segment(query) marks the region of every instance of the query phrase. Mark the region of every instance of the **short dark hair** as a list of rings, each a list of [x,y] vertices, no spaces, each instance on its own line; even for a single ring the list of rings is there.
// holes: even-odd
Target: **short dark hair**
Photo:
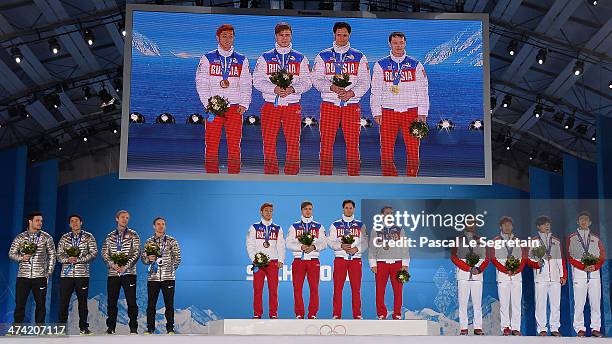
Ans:
[[[82,221],[82,217],[78,214],[75,213],[71,214],[68,218],[68,222],[70,222],[72,218],[78,218],[81,223]]]
[[[406,40],[406,35],[404,33],[400,32],[392,32],[389,36],[388,40],[389,40],[390,43],[393,37],[400,37],[404,39],[405,42]]]
[[[28,214],[26,218],[27,221],[32,221],[34,217],[39,216],[43,216],[42,212],[38,211],[33,211]]]
[[[230,24],[224,24],[220,26],[219,26],[217,30],[216,31],[216,36],[220,36],[221,33],[225,31],[230,31],[235,34],[234,27]]]
[[[279,22],[281,23],[276,24],[275,29],[275,34],[278,34],[283,31],[288,30],[292,32],[292,28],[291,27],[288,23],[284,22]]]
[[[350,35],[351,33],[351,25],[346,22],[336,22],[333,27],[333,33],[336,33],[337,30],[343,28],[347,30]]]
[[[346,201],[345,199],[342,203],[342,207],[344,208],[346,204],[350,203],[351,204],[352,204],[355,209],[355,202],[353,200],[347,199]]]
[[[583,216],[587,216],[589,219],[590,220],[592,219],[591,214],[590,212],[586,211],[582,211],[578,214],[577,219],[578,219]]]
[[[158,217],[160,216],[156,217],[153,221],[153,225],[155,225],[155,223],[159,220],[163,220],[164,222],[165,223],[166,223],[166,219],[162,217]]]
[[[387,205],[388,206],[383,206],[385,207],[381,208],[381,214],[384,214],[384,211],[387,209],[392,209],[390,210],[394,209],[392,207]]]
[[[507,216],[502,216],[499,221],[499,224],[500,226],[503,225],[503,224],[508,222],[513,223],[513,219],[511,217]]]
[[[313,206],[312,202],[308,201],[303,201],[301,204],[301,209],[303,209],[307,206]]]
[[[273,204],[271,203],[265,202],[267,203],[263,203],[260,208],[260,212],[261,212],[265,209],[263,208],[270,207],[273,209]]]
[[[547,223],[552,223],[551,219],[547,216],[538,216],[536,220],[536,226],[538,226],[538,227]]]

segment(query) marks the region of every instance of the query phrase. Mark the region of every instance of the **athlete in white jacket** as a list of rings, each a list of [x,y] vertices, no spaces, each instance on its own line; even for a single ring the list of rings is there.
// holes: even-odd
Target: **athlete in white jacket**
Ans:
[[[547,336],[547,304],[550,304],[550,331],[552,336],[561,336],[559,331],[560,323],[560,308],[561,286],[566,284],[567,278],[567,272],[566,263],[562,253],[563,249],[561,240],[551,234],[551,221],[549,217],[545,216],[541,216],[536,219],[536,225],[538,232],[538,239],[541,246],[545,248],[545,252],[544,256],[540,257],[534,253],[534,248],[530,248],[528,256],[528,263],[534,270],[535,296],[535,315],[539,336]]]

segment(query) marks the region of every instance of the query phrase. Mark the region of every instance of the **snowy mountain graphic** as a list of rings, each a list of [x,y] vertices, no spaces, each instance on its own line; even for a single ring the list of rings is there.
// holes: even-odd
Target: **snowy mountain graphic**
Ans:
[[[157,44],[147,37],[140,33],[134,30],[132,40],[132,47],[139,51],[142,55],[149,56],[161,56],[159,48]]]
[[[461,64],[471,66],[483,66],[482,41],[482,30],[480,29],[476,31],[465,30],[456,34],[454,38],[438,46],[426,54],[425,64],[435,65],[444,63],[453,64]]]
[[[175,330],[177,333],[192,334],[197,334],[208,333],[206,325],[209,321],[221,319],[218,315],[209,309],[202,310],[194,306],[190,306],[185,309],[175,309]],[[98,334],[106,332],[106,321],[107,313],[106,300],[107,298],[105,294],[98,294],[88,300],[88,308],[89,312],[88,321],[92,332]],[[119,312],[118,313],[116,331],[117,334],[129,334],[129,330],[127,312],[127,304],[125,299],[120,299],[118,303]],[[68,321],[68,334],[79,334],[78,321],[78,305],[74,294],[70,305]],[[156,332],[161,333],[166,333],[165,328],[165,308],[162,307],[156,310]],[[139,305],[139,313],[138,320],[139,332],[143,332],[146,328],[146,308]]]

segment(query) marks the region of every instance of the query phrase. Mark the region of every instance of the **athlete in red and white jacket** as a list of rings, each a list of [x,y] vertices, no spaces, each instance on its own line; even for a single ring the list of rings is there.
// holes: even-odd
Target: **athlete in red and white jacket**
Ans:
[[[292,270],[294,294],[294,305],[295,315],[297,319],[303,319],[305,315],[304,303],[302,293],[305,278],[307,277],[309,286],[310,294],[308,312],[308,319],[316,319],[319,306],[319,293],[320,265],[319,258],[320,252],[327,247],[327,240],[323,225],[313,220],[313,204],[307,200],[301,203],[301,220],[292,224],[288,231],[286,243],[288,249],[293,253],[294,259],[292,265]],[[311,233],[314,237],[313,245],[307,245],[300,243],[299,238],[305,233]]]
[[[279,170],[276,152],[276,145],[278,133],[282,124],[286,145],[285,174],[294,175],[299,173],[300,161],[301,108],[300,103],[301,95],[312,87],[309,62],[305,55],[291,48],[292,30],[290,25],[286,23],[278,23],[275,28],[275,48],[266,52],[258,58],[253,77],[254,87],[262,93],[265,102],[261,110],[261,121],[264,150],[264,174],[278,174]],[[286,90],[281,88],[270,81],[270,76],[280,70],[285,70],[293,76],[291,84]]]
[[[550,306],[550,330],[552,336],[560,336],[559,328],[560,326],[560,308],[561,286],[566,284],[567,278],[567,271],[566,262],[563,256],[563,246],[561,240],[551,233],[551,221],[549,217],[545,216],[541,216],[536,219],[536,225],[538,232],[538,238],[541,247],[544,247],[545,253],[543,258],[534,253],[534,248],[530,248],[528,256],[528,263],[534,270],[535,296],[535,316],[539,335],[543,336],[547,336],[547,299]]]
[[[218,158],[218,152],[222,129],[225,125],[228,153],[228,173],[233,174],[240,173],[241,161],[240,147],[242,135],[242,116],[248,108],[251,102],[252,82],[248,59],[244,55],[234,51],[234,28],[227,23],[218,28],[216,36],[219,44],[218,48],[202,56],[196,72],[196,88],[202,103],[206,109],[209,98],[215,96],[222,96],[229,101],[230,107],[223,117],[217,116],[211,121],[211,117],[206,121],[205,136],[206,149],[205,156],[205,168],[207,173],[219,173]]]
[[[569,235],[567,239],[567,254],[569,262],[572,266],[572,273],[574,300],[574,310],[573,327],[579,337],[584,337],[586,333],[586,328],[584,324],[584,306],[588,295],[590,307],[591,320],[590,324],[592,337],[601,337],[601,311],[600,307],[601,299],[601,281],[600,270],[605,261],[605,249],[602,241],[597,235],[591,232],[590,227],[592,223],[590,213],[583,211],[578,216],[577,222],[579,227],[576,231]],[[587,253],[599,258],[595,265],[587,266],[582,262],[582,258]]]
[[[343,217],[330,225],[328,240],[329,245],[335,252],[333,272],[334,289],[333,296],[333,319],[340,319],[342,316],[342,292],[346,278],[348,273],[352,294],[352,313],[354,319],[362,319],[361,308],[361,298],[362,262],[361,257],[368,247],[368,241],[366,227],[362,222],[354,218],[355,204],[353,200],[345,200],[342,205],[343,207]],[[350,236],[354,238],[353,244],[342,244],[342,238]]]
[[[361,52],[351,47],[349,40],[351,29],[350,24],[343,22],[336,22],[333,27],[334,37],[334,42],[332,47],[322,51],[316,56],[313,71],[313,83],[315,87],[321,93],[322,101],[320,111],[320,126],[321,138],[320,161],[320,175],[332,175],[333,169],[333,148],[338,128],[341,126],[346,146],[346,157],[349,176],[356,176],[360,174],[360,155],[359,148],[361,121],[359,101],[370,87],[370,77],[369,68],[366,56]],[[343,89],[332,82],[334,76],[342,77],[343,74],[348,74],[351,84]]]
[[[285,242],[282,227],[272,222],[273,209],[273,205],[269,203],[264,203],[260,208],[260,212],[262,217],[260,221],[251,225],[246,238],[246,246],[248,255],[250,260],[254,261],[257,253],[262,253],[267,255],[270,259],[269,265],[263,268],[255,269],[253,276],[254,298],[254,318],[261,319],[263,312],[263,307],[262,303],[264,280],[268,279],[269,303],[269,314],[270,318],[274,319],[278,317],[278,273],[283,264],[285,256]]]
[[[380,125],[381,161],[383,176],[398,176],[394,160],[394,150],[398,129],[401,133],[406,147],[406,175],[410,177],[417,176],[420,164],[419,155],[420,140],[410,134],[410,127],[413,121],[417,120],[425,122],[429,111],[428,79],[423,66],[420,62],[406,54],[406,35],[401,32],[393,32],[389,36],[390,55],[379,60],[373,67],[370,104],[375,121]]]
[[[500,304],[500,310],[501,326],[504,335],[521,335],[520,329],[521,325],[522,278],[521,273],[527,262],[526,251],[521,248],[513,244],[516,239],[513,233],[513,219],[504,215],[499,222],[501,234],[493,240],[503,240],[504,244],[503,247],[491,249],[489,255],[493,264],[497,269],[496,277],[498,286],[498,292]],[[520,265],[516,271],[509,271],[505,266],[507,259],[511,256],[520,260]]]
[[[483,273],[489,262],[486,247],[479,245],[480,237],[475,234],[475,223],[468,223],[463,232],[465,237],[461,238],[461,246],[452,248],[451,253],[451,260],[457,266],[456,275],[458,287],[458,296],[460,331],[461,335],[468,335],[468,304],[471,295],[473,310],[474,335],[484,335],[482,321],[482,301]],[[477,255],[479,258],[478,262],[472,267],[467,262],[467,257],[471,255]],[[475,241],[475,248],[473,246]]]

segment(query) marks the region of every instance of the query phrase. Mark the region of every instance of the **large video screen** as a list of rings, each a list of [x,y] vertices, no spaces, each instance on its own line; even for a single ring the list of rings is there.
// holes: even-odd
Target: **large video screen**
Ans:
[[[120,174],[122,178],[187,179],[223,179],[414,183],[491,184],[487,16],[478,14],[440,14],[394,19],[389,14],[357,13],[240,10],[166,6],[128,5],[127,22],[129,49],[126,48]]]

